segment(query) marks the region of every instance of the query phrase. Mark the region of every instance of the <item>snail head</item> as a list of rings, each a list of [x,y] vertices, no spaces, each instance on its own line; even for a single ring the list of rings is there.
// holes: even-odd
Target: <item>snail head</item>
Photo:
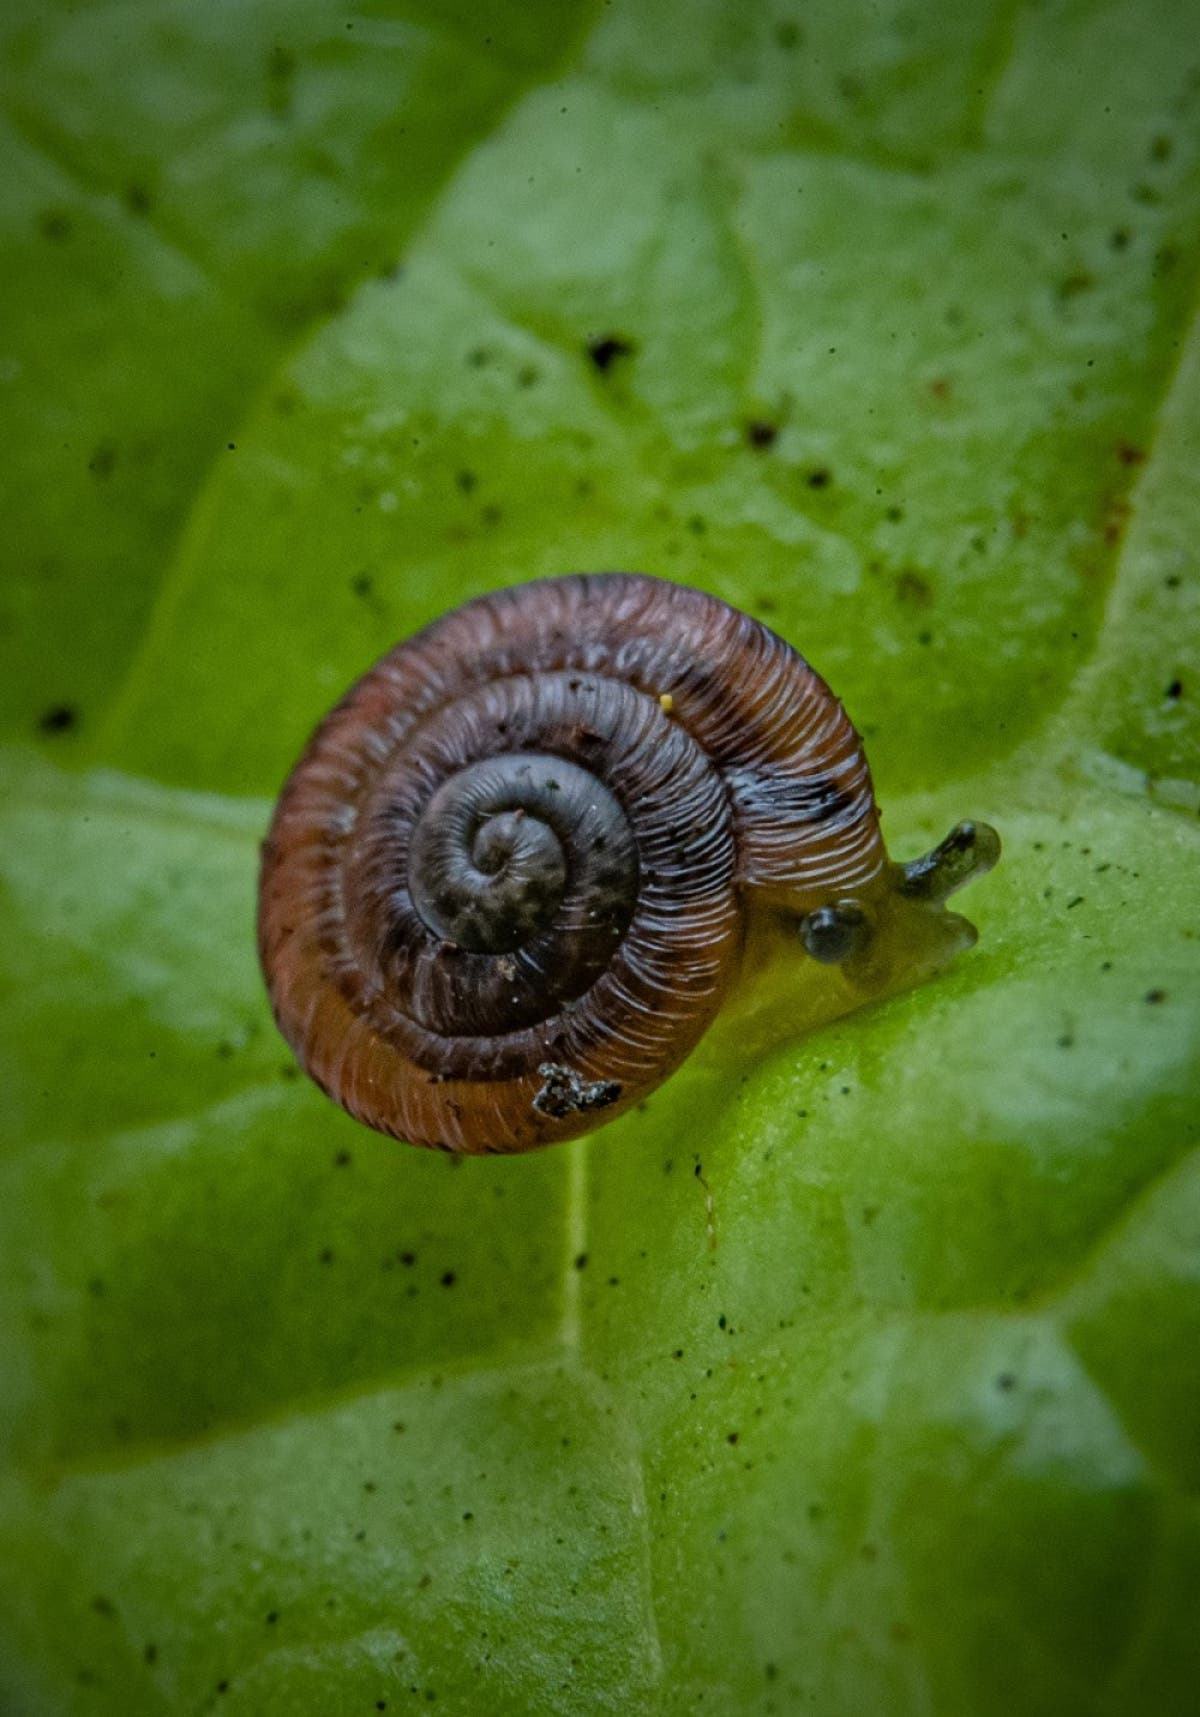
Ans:
[[[806,953],[821,965],[838,966],[854,989],[885,993],[938,970],[977,941],[977,929],[968,919],[946,907],[948,898],[975,878],[994,868],[1002,846],[997,832],[985,822],[960,821],[934,849],[908,864],[889,864],[860,898],[840,899],[805,913],[798,927]]]

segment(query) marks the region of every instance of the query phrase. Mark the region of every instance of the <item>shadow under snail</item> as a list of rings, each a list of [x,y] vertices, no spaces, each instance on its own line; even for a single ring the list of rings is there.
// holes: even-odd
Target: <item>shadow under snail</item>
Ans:
[[[707,594],[645,575],[614,573],[549,578],[474,599],[389,651],[323,720],[284,787],[263,849],[259,907],[259,952],[278,1026],[314,1082],[363,1123],[410,1143],[466,1153],[519,1152],[589,1131],[646,1096],[685,1060],[725,1001],[782,949],[797,964],[792,1029],[804,1031],[934,972],[976,939],[973,926],[944,906],[948,895],[997,862],[1000,839],[985,823],[960,823],[932,853],[904,866],[888,859],[861,740],[831,690],[797,652],[762,624]]]

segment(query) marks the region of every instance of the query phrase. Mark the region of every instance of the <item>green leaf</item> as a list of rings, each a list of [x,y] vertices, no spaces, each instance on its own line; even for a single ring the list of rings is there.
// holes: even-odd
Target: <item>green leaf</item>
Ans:
[[[492,4],[38,4],[6,9],[1,376],[11,398],[0,624],[3,1134],[0,1173],[0,1709],[27,1714],[695,1712],[964,1717],[1184,1717],[1200,1676],[1200,1006],[1198,610],[1200,43],[1193,1],[768,6],[755,0]],[[864,731],[893,851],[907,857],[969,813],[1001,828],[1005,861],[969,898],[982,941],[939,981],[801,1040],[788,1030],[792,979],[774,979],[642,1108],[587,1140],[520,1160],[448,1162],[365,1133],[297,1075],[262,996],[252,942],[257,845],[273,794],[319,714],[391,642],[471,594],[543,572],[637,566],[709,588],[764,618],[816,660]]]

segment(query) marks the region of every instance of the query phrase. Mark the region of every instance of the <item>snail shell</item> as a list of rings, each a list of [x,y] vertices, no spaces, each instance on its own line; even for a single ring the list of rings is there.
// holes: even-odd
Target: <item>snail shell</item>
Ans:
[[[611,573],[547,579],[475,599],[388,652],[323,720],[283,789],[262,854],[259,951],[278,1025],[313,1080],[357,1119],[396,1138],[458,1152],[517,1152],[587,1131],[648,1094],[689,1055],[733,986],[754,915],[788,927],[790,949],[815,972],[835,968],[840,990],[823,1011],[839,1013],[944,960],[974,933],[942,905],[945,894],[996,858],[996,837],[981,824],[905,870],[887,859],[862,744],[841,706],[812,667],[768,628],[707,594],[642,575]]]

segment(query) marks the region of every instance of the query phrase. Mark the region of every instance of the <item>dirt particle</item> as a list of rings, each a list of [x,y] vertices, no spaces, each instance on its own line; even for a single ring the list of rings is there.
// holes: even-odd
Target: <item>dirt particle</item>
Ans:
[[[615,333],[609,333],[589,339],[585,345],[585,351],[595,368],[602,374],[607,374],[618,361],[632,356],[636,350],[636,344],[630,339]]]
[[[75,730],[79,724],[80,712],[76,706],[64,703],[50,706],[41,716],[38,723],[39,730],[45,735],[55,735],[67,733]]]
[[[756,450],[764,450],[771,447],[778,438],[779,426],[771,421],[760,418],[752,418],[745,423],[744,432],[747,443]]]
[[[556,1118],[607,1107],[619,1099],[622,1088],[618,1082],[608,1080],[586,1081],[574,1070],[552,1062],[539,1065],[538,1071],[543,1083],[531,1102],[533,1108],[540,1113]]]

